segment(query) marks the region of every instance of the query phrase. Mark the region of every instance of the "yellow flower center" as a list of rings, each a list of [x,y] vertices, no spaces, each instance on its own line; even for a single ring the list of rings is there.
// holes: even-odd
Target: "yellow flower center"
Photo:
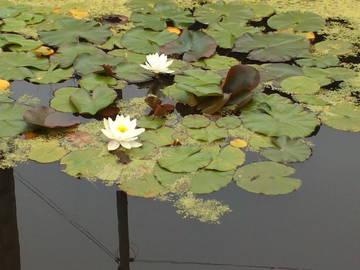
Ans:
[[[128,132],[128,128],[126,126],[122,125],[121,125],[117,127],[117,130],[122,133],[126,132],[127,130]]]

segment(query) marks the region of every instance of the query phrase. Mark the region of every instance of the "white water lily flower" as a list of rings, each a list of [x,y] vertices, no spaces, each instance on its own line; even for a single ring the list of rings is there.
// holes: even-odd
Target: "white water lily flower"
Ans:
[[[135,119],[131,120],[129,116],[118,115],[114,121],[110,118],[103,120],[105,129],[101,129],[102,133],[111,140],[108,144],[108,150],[110,151],[115,150],[121,146],[127,149],[136,148],[142,146],[142,144],[136,141],[138,138],[137,136],[144,132],[146,130],[143,128],[136,128],[137,120]]]
[[[171,73],[175,72],[173,70],[169,70],[168,68],[173,62],[173,60],[167,60],[167,55],[163,54],[160,55],[157,53],[153,54],[151,54],[146,56],[146,60],[145,65],[142,65],[140,66],[155,73]]]

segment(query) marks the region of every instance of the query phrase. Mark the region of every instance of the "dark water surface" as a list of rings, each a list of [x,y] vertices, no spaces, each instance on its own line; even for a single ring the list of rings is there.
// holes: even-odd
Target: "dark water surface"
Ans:
[[[322,126],[317,136],[310,138],[315,144],[313,155],[308,161],[296,165],[296,176],[304,181],[300,191],[287,195],[271,197],[257,195],[243,191],[234,184],[210,196],[230,205],[233,212],[224,216],[220,225],[201,223],[197,221],[182,219],[170,204],[141,198],[129,197],[129,221],[131,256],[136,258],[131,264],[131,270],[205,270],[239,269],[243,270],[266,269],[360,270],[360,181],[359,172],[359,134],[338,131]],[[0,245],[0,258],[6,256],[14,267],[0,270],[17,270],[21,262],[21,270],[117,270],[117,264],[111,257],[111,253],[117,254],[119,249],[116,187],[106,187],[100,182],[94,183],[73,178],[61,172],[58,164],[39,165],[32,161],[14,168],[17,216],[9,214],[11,220],[0,219],[0,234],[9,236],[6,243],[15,251],[3,253]],[[1,199],[0,214],[6,209],[14,209],[15,200],[12,196],[13,192],[10,183],[5,192],[0,188]],[[248,154],[248,162],[262,159],[256,154]],[[10,178],[12,173],[2,171],[1,178]],[[102,243],[96,243],[90,240],[93,236]],[[18,228],[18,236],[16,232],[16,223]]]

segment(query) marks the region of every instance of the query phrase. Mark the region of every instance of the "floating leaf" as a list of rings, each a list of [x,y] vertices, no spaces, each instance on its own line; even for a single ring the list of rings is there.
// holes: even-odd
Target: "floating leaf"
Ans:
[[[231,146],[226,146],[225,148],[221,149],[219,154],[215,155],[212,162],[205,168],[219,171],[232,171],[245,162],[245,155],[243,151],[239,149],[235,148]]]
[[[205,24],[212,24],[220,22],[239,22],[246,21],[254,17],[254,13],[251,7],[245,4],[237,2],[231,2],[217,1],[217,2],[201,6],[195,9],[194,15],[197,20]]]
[[[76,58],[76,59],[74,63],[74,69],[78,72],[85,75],[91,73],[100,71],[104,70],[104,65],[107,65],[114,66],[124,61],[122,58],[109,55],[93,54],[95,55],[85,53],[80,55]]]
[[[187,131],[188,135],[197,140],[202,141],[208,142],[210,143],[217,140],[225,138],[228,136],[226,129],[218,127],[215,123],[211,123],[208,127],[204,128],[196,129],[187,129]]]
[[[165,122],[166,119],[164,118],[155,117],[151,116],[146,116],[141,118],[140,118],[137,123],[137,126],[140,127],[148,129],[157,129],[163,126]]]
[[[112,103],[117,97],[117,93],[113,90],[109,88],[103,87],[99,87],[90,92],[86,90],[80,88],[74,93],[70,97],[71,102],[75,107],[79,113],[88,113],[92,115],[96,114],[100,110],[106,107]]]
[[[146,55],[138,53],[132,52],[126,49],[116,49],[118,50],[114,50],[107,53],[110,55],[112,55],[124,58],[128,62],[140,64],[143,64],[146,60]],[[173,68],[173,64],[171,67]]]
[[[294,77],[289,77],[283,80],[280,85],[284,91],[293,94],[312,94],[316,93],[320,90],[320,86],[315,79],[310,78],[305,76],[292,76]]]
[[[295,169],[288,167],[284,165],[273,162],[256,162],[251,164],[244,166],[238,169],[235,175],[235,179],[238,186],[243,189],[250,192],[255,193],[267,195],[278,195],[287,194],[292,192],[300,188],[301,184],[301,180],[295,178],[287,177],[294,173]]]
[[[69,127],[80,124],[80,122],[74,119],[72,115],[67,114],[56,111],[48,107],[44,106],[39,107],[31,109],[24,112],[23,117],[25,121],[31,124],[38,126],[49,128],[60,128]]]
[[[69,9],[69,14],[76,19],[80,19],[78,20],[85,18],[89,16],[89,13],[86,11],[79,10],[75,9],[71,9],[70,11]]]
[[[162,146],[171,145],[174,140],[173,136],[174,132],[173,128],[163,127],[156,130],[150,131],[146,131],[139,136],[141,140],[150,142],[158,146]]]
[[[137,148],[132,148],[128,153],[131,159],[141,159],[139,160],[146,159],[151,159],[158,154],[158,149],[155,144],[154,144],[150,142],[145,142],[141,147]]]
[[[125,80],[132,83],[138,83],[148,81],[152,79],[154,75],[154,74],[147,70],[143,68],[138,64],[134,63],[122,63],[118,65],[117,65],[114,71],[115,71],[116,74],[118,78]]]
[[[51,101],[51,107],[58,111],[65,112],[75,113],[77,112],[77,108],[70,102],[70,97],[77,92],[79,88],[71,87],[64,87],[66,88],[61,88],[55,91],[53,99]]]
[[[213,37],[218,45],[223,48],[233,48],[234,45],[237,39],[246,33],[251,33],[251,34],[260,32],[261,30],[260,28],[250,27],[252,26],[247,26],[245,22],[244,23],[238,22],[230,22],[226,23],[220,22],[222,23],[215,23],[210,25],[205,31],[207,34]]]
[[[54,54],[54,50],[46,46],[41,46],[32,51],[39,57],[40,56],[49,56]]]
[[[230,171],[222,172],[207,170],[203,170],[190,175],[190,191],[196,194],[206,194],[214,192],[219,190],[227,186],[232,180],[235,171]]]
[[[241,125],[241,121],[238,117],[234,116],[225,116],[227,117],[223,117],[219,118],[216,122],[216,125],[219,127],[221,127],[229,129],[233,129],[239,127]]]
[[[72,77],[74,72],[74,68],[69,68],[67,69],[58,69],[46,71],[39,71],[33,70],[34,76],[34,77],[30,79],[31,82],[43,84],[57,83],[68,79]]]
[[[12,51],[27,51],[35,49],[39,47],[42,43],[38,41],[27,39],[20,35],[14,34],[1,34],[0,37],[0,47],[4,48],[5,47],[11,50]]]
[[[324,68],[338,65],[339,61],[339,60],[336,56],[329,54],[325,55],[319,56],[310,56],[303,59],[300,59],[296,60],[296,63],[301,66],[312,67]]]
[[[210,36],[202,32],[184,30],[179,38],[161,47],[161,52],[167,55],[178,54],[183,54],[182,60],[189,62],[195,62],[202,58],[210,57],[215,54],[217,46],[214,39]]]
[[[279,162],[302,162],[309,158],[311,154],[311,148],[305,143],[301,141],[297,140],[293,140],[283,136],[282,137],[276,138],[273,142],[276,148],[268,148],[261,151],[261,155],[268,159],[272,161]]]
[[[239,65],[239,61],[237,59],[216,54],[210,58],[203,59],[197,62],[192,63],[193,66],[196,66],[215,71],[224,70],[226,70],[235,65]]]
[[[93,90],[98,87],[111,87],[116,85],[117,83],[116,79],[113,78],[105,75],[95,73],[91,73],[82,77],[82,78],[79,82],[80,87],[85,89],[88,90]]]
[[[25,28],[26,26],[26,22],[19,20],[15,18],[5,18],[7,19],[3,19],[3,23],[4,23],[1,27],[0,25],[0,30],[6,32],[18,32]]]
[[[20,14],[21,10],[14,7],[10,7],[4,6],[0,8],[0,18],[5,19],[3,18],[8,18],[15,17]]]
[[[270,27],[278,30],[289,29],[291,28],[296,31],[318,31],[322,29],[325,25],[325,21],[322,17],[317,14],[311,12],[293,11],[289,11],[283,13],[277,14],[271,17],[267,22]]]
[[[285,79],[289,77],[296,76],[300,76],[304,75],[304,73],[301,68],[292,65],[280,63],[275,63],[273,64],[267,64],[263,65],[259,68],[260,76],[261,83],[268,82],[272,82],[272,86],[279,88],[280,86],[280,82]]]
[[[320,116],[322,122],[331,127],[337,129],[347,131],[360,132],[360,109],[356,106],[346,103],[338,104],[327,109],[323,111],[323,112]]]
[[[176,27],[180,26],[185,27],[189,26],[195,22],[194,18],[190,16],[191,12],[187,10],[183,10],[176,5],[172,3],[157,3],[151,11],[151,13],[143,13],[140,9],[140,12],[134,12],[130,19],[135,25],[145,27],[143,28],[148,28],[159,31],[163,30],[167,25],[167,21],[172,21]]]
[[[82,44],[68,44],[70,45],[65,45],[60,47],[57,52],[57,53],[51,56],[51,62],[56,65],[60,65],[61,68],[67,68],[71,66],[79,55],[83,54],[98,55],[105,55],[105,53],[101,50],[93,46]]]
[[[166,149],[158,161],[159,165],[164,168],[173,172],[194,172],[201,168],[205,167],[209,164],[211,160],[211,156],[206,152],[201,151],[201,148],[197,146],[178,146]]]
[[[241,114],[241,118],[245,127],[253,131],[270,136],[287,136],[291,138],[297,138],[309,136],[320,123],[314,114],[303,110],[301,106],[295,104],[283,103],[277,103],[264,106],[260,109],[253,111],[245,111]]]
[[[29,155],[29,159],[36,161],[40,163],[49,163],[54,162],[61,159],[63,157],[69,152],[65,150],[65,149],[61,147],[57,141],[53,140],[49,141],[33,141],[31,144],[31,149]]]
[[[329,105],[329,103],[318,97],[313,95],[293,95],[293,98],[298,101],[302,103],[303,103],[311,105],[320,106],[324,106]]]
[[[74,19],[70,17],[64,17],[57,20],[56,23],[59,27],[55,30],[49,31],[43,31],[39,33],[41,39],[44,43],[55,46],[59,46],[63,44],[75,43],[79,43],[81,39],[86,40],[91,43],[100,44],[104,42],[108,38],[111,36],[111,33],[108,26],[102,26],[98,23],[90,21],[78,20]]]
[[[165,95],[171,98],[176,101],[181,103],[186,104],[193,106],[197,104],[197,100],[195,95],[191,93],[186,91],[182,88],[177,86],[177,84],[173,84],[173,85],[167,87],[161,90]]]
[[[184,75],[175,75],[175,82],[177,83],[177,87],[185,91],[193,94],[197,96],[217,96],[222,94],[222,90],[219,86],[221,81],[221,77],[217,74],[212,72],[198,69],[193,69],[184,71]]]
[[[36,68],[42,70],[46,70],[49,68],[49,64],[48,59],[36,57],[33,53],[29,53],[5,52],[0,54],[0,61],[2,65],[0,67],[0,77],[7,80],[22,80],[26,78],[32,77],[35,75],[27,68]]]
[[[202,115],[192,114],[194,115],[188,115],[183,118],[181,123],[186,127],[189,128],[204,128],[210,125],[210,123],[209,119]]]
[[[232,51],[245,53],[249,52],[248,59],[255,60],[263,62],[281,62],[290,60],[294,58],[302,57],[308,55],[310,46],[308,41],[307,41],[302,37],[297,35],[287,34],[275,34],[270,32],[266,34],[261,33],[255,34],[245,34],[239,38],[236,42],[235,47]]]
[[[248,146],[248,145],[247,141],[237,138],[238,139],[234,139],[230,141],[230,145],[233,147],[239,148],[243,148],[247,146]]]
[[[124,34],[120,42],[128,49],[135,52],[139,53],[148,54],[153,53],[159,51],[160,46],[164,45],[178,38],[177,35],[166,30],[164,30],[161,32],[157,32],[144,29],[140,27],[135,28],[131,29]]]
[[[353,46],[350,42],[342,40],[326,40],[315,44],[315,50],[320,53],[324,55],[328,54],[333,55],[344,55],[352,52],[353,48]]]
[[[0,137],[7,137],[14,136],[29,130],[29,128],[28,124],[24,121],[23,120],[23,114],[28,108],[27,106],[15,104],[7,103],[0,103]]]

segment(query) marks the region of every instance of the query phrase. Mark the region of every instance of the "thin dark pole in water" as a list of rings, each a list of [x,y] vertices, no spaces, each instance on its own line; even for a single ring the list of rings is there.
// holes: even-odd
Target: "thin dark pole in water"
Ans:
[[[16,209],[15,188],[13,172],[13,169],[8,169],[4,170],[0,170],[0,270],[20,270],[20,248],[18,232]]]
[[[117,199],[117,204],[118,226],[119,239],[120,261],[118,269],[119,270],[129,270],[130,268],[129,264],[130,260],[130,256],[129,251],[130,247],[129,240],[128,217],[128,204],[127,195],[125,192],[121,191],[117,191],[116,195]]]

